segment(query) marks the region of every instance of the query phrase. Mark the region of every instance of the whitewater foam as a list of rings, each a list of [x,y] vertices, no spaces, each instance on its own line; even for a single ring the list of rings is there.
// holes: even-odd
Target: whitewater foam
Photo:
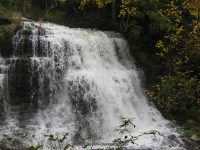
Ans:
[[[138,135],[142,133],[154,130],[158,131],[161,135],[147,135],[140,137],[132,147],[139,148],[166,149],[181,149],[182,142],[179,137],[179,135],[171,125],[171,123],[163,118],[160,113],[146,97],[141,85],[140,74],[129,54],[129,48],[127,42],[119,33],[98,31],[94,30],[78,29],[74,29],[49,23],[40,23],[26,20],[22,22],[23,28],[17,32],[13,39],[13,44],[15,48],[13,58],[18,57],[24,44],[26,39],[28,39],[28,48],[32,49],[32,53],[29,58],[33,76],[37,73],[38,77],[38,90],[34,92],[32,98],[37,91],[39,106],[33,118],[27,118],[29,122],[20,127],[16,117],[14,117],[14,123],[7,127],[1,127],[1,134],[11,134],[17,131],[27,132],[26,138],[21,141],[24,145],[43,145],[44,149],[53,149],[53,147],[43,135],[50,134],[60,136],[67,132],[70,136],[68,141],[76,144],[75,137],[79,134],[85,137],[93,137],[96,143],[111,143],[113,139],[119,136],[114,130],[121,124],[121,118],[134,118],[135,128],[131,128],[131,134]],[[34,84],[32,80],[29,84]],[[2,79],[0,77],[0,84]],[[46,97],[47,94],[51,96]],[[6,120],[9,122],[10,118]]]

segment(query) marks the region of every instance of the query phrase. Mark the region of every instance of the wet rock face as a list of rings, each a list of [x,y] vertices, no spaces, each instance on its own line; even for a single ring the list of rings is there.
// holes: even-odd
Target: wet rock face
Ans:
[[[83,135],[85,132],[86,134],[96,138],[95,132],[93,129],[91,122],[92,121],[87,118],[90,118],[93,114],[94,116],[96,115],[97,105],[97,98],[92,93],[97,90],[96,89],[95,85],[90,83],[87,79],[79,77],[78,77],[74,80],[69,81],[68,86],[68,90],[72,105],[73,109],[74,111],[75,109],[75,114],[76,118],[75,121],[77,129],[77,133],[75,134],[74,139],[75,144],[81,144],[80,134],[81,135]]]
[[[12,37],[13,36],[7,35],[3,36],[5,37],[0,38],[0,56],[3,57],[8,57],[12,56],[13,52]]]
[[[10,96],[9,103],[12,105],[18,105],[21,103],[27,103],[31,102],[31,98],[30,97],[32,88],[33,88],[30,84],[31,77],[32,75],[30,65],[31,67],[29,59],[22,58],[21,60],[21,58],[16,60],[13,62],[15,63],[7,61],[9,62],[6,62],[10,65],[8,75],[9,93],[9,98]]]
[[[5,114],[4,116],[5,111],[5,107],[4,100],[5,99],[3,95],[4,95],[4,92],[2,87],[0,87],[0,119],[2,120],[6,119],[4,118]],[[1,123],[0,122],[0,124],[1,124]]]
[[[20,107],[25,105],[27,106],[22,109],[28,111],[33,110],[44,107],[48,104],[52,96],[52,91],[50,88],[50,79],[46,73],[46,72],[45,68],[38,68],[37,64],[34,63],[34,61],[27,57],[28,58],[9,58],[5,59],[4,66],[7,66],[7,70],[3,69],[2,70],[2,75],[6,78],[2,83],[2,87],[0,87],[0,99],[1,103],[0,107],[0,111],[3,112],[5,108],[5,103],[10,106],[20,106]],[[41,81],[41,77],[42,75],[42,79]]]
[[[90,86],[92,85],[88,83],[87,80],[82,79],[80,80],[70,81],[69,83],[70,99],[71,97],[73,107],[75,107],[75,110],[83,116],[83,117],[86,116],[92,112],[95,112],[97,108],[96,99],[94,96],[94,95],[89,94],[91,90],[91,88],[95,88]]]
[[[34,60],[33,56],[37,53],[38,57],[46,56],[41,49],[39,40],[37,46],[37,52],[35,52],[33,48],[32,42],[32,31],[28,29],[24,29],[19,33],[17,37],[14,36],[13,38],[9,37],[5,37],[4,39],[1,39],[0,50],[0,80],[1,84],[0,89],[0,112],[4,113],[5,109],[5,103],[11,106],[26,105],[28,111],[31,107],[31,109],[37,109],[39,104],[42,107],[48,104],[51,98],[52,94],[50,87],[50,79],[48,76],[46,69],[50,64],[47,60],[44,66],[38,66],[37,61],[40,61],[40,59]],[[39,34],[34,38],[38,38],[44,31],[38,29]],[[42,80],[40,79],[42,75]]]
[[[12,23],[12,21],[6,18],[1,18],[0,16],[0,25],[7,25]]]
[[[186,149],[191,150],[199,150],[200,146],[200,142],[197,142],[191,139],[185,138],[181,139],[184,141]]]

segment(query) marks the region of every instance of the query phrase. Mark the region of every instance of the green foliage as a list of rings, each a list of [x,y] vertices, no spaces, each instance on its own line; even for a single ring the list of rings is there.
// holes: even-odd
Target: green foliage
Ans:
[[[28,149],[31,150],[39,150],[39,149],[43,147],[41,146],[35,146],[37,147],[32,146]]]
[[[133,128],[137,127],[133,124],[134,118],[126,119],[127,118],[122,118],[122,122],[120,126],[115,130],[119,135],[119,137],[113,140],[109,147],[105,148],[111,150],[121,150],[125,148],[128,144],[132,144],[134,145],[136,140],[137,140],[141,137],[147,135],[151,135],[155,136],[157,135],[162,136],[159,132],[154,130],[146,132],[144,132],[138,135],[134,135],[133,131],[132,130],[132,126]],[[68,137],[69,135],[70,134],[66,133],[60,138],[58,137],[50,134],[45,136],[48,140],[50,142],[49,145],[54,147],[55,149],[64,150],[72,150],[76,148],[76,146],[72,144],[68,141]],[[93,142],[95,142],[93,138],[91,137],[84,137],[81,135],[78,136],[77,135],[75,140],[80,141],[81,139],[81,148],[84,149],[93,149]],[[42,146],[40,145],[36,146],[33,146],[29,147],[29,150],[37,150],[42,149]]]
[[[23,146],[22,141],[25,141],[23,140],[27,139],[28,132],[18,131],[14,130],[12,135],[6,135],[8,134],[3,135],[3,137],[0,141],[0,149],[3,150],[21,150]]]
[[[199,61],[200,55],[200,48],[199,44],[200,39],[199,30],[200,29],[199,22],[199,17],[198,13],[199,8],[198,1],[193,4],[194,1],[182,0],[184,1],[173,0],[164,2],[159,11],[161,19],[167,19],[165,27],[166,27],[164,34],[160,36],[157,40],[156,49],[157,59],[154,65],[159,67],[155,68],[155,73],[160,76],[159,79],[154,81],[154,86],[148,88],[150,89],[147,93],[148,97],[152,100],[159,109],[167,118],[174,119],[180,123],[184,128],[186,136],[192,139],[199,139],[200,135],[194,132],[199,132],[200,115],[199,117],[200,109],[200,73],[199,69],[200,65]],[[159,72],[158,68],[163,68]],[[188,124],[188,120],[193,123]],[[158,24],[154,26],[159,26]],[[148,73],[152,74],[151,72]]]
[[[43,135],[48,138],[49,142],[56,145],[57,149],[64,150],[72,149],[73,147],[67,140],[69,139],[67,139],[69,134],[67,133],[65,133],[61,138],[57,137],[56,137],[53,135],[52,134],[48,135]]]
[[[119,135],[119,137],[113,140],[113,143],[111,144],[115,146],[115,148],[113,148],[111,145],[110,149],[113,149],[121,150],[127,146],[128,144],[132,144],[134,145],[137,140],[141,137],[147,135],[152,135],[156,136],[157,134],[160,135],[161,135],[160,133],[154,130],[148,132],[144,132],[138,135],[134,135],[134,133],[132,133],[131,127],[135,128],[136,127],[133,122],[134,118],[129,119],[123,118],[122,117],[122,122],[120,126],[116,130],[116,131]]]
[[[200,142],[200,128],[199,123],[193,120],[187,120],[186,124],[184,126],[184,132],[186,136],[197,142]],[[200,112],[200,111],[198,112],[199,114]]]
[[[158,84],[154,86],[152,91],[148,92],[148,95],[150,98],[156,105],[165,115],[165,116],[178,119],[178,120],[183,121],[190,119],[199,120],[200,122],[200,118],[197,112],[200,110],[200,98],[199,100],[200,94],[200,82],[197,77],[191,77],[189,73],[185,73],[177,72],[172,76],[165,76],[160,78],[160,82]]]
[[[69,134],[67,133],[66,133],[60,138],[55,136],[51,134],[49,135],[45,135],[46,138],[48,138],[48,140],[50,143],[50,145],[55,145],[56,149],[65,150],[72,150],[74,147],[75,146],[71,144],[68,140],[68,138]],[[92,146],[86,142],[92,138],[88,137],[84,137],[80,135],[78,137],[77,135],[75,140],[79,141],[80,142],[81,142],[83,150],[84,148],[85,150],[88,146]]]
[[[66,16],[65,12],[59,10],[55,11],[50,11],[48,10],[44,15],[42,19],[47,20],[51,22],[56,22],[54,23],[63,24],[61,23],[65,22],[65,16]]]
[[[4,34],[4,30],[3,26],[0,26],[0,39],[2,39],[3,38],[5,33]]]
[[[162,16],[160,16],[160,14],[156,12],[155,11],[155,10],[148,12],[147,15],[148,17],[151,21],[149,25],[149,29],[151,34],[153,35],[158,34],[161,32],[161,33],[167,30],[168,26],[168,24],[166,24],[167,18],[166,18]]]
[[[151,0],[149,1],[139,1],[137,7],[137,13],[133,16],[129,18],[128,28],[126,32],[125,31],[125,35],[128,40],[131,51],[132,57],[133,55],[135,59],[138,67],[139,66],[143,70],[145,74],[149,74],[146,77],[146,84],[148,88],[150,86],[157,81],[157,76],[162,74],[163,70],[160,62],[160,58],[156,57],[155,46],[156,42],[162,37],[167,30],[168,29],[167,18],[163,16],[160,15],[158,10],[159,10],[161,6],[161,2],[160,2],[156,0]]]
[[[4,13],[8,10],[1,4],[0,5],[0,18],[1,18],[7,13]]]

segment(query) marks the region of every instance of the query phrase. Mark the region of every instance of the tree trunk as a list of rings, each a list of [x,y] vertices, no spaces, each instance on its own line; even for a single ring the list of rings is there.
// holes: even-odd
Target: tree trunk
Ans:
[[[113,0],[112,3],[112,21],[114,27],[116,24],[116,0]]]
[[[26,11],[26,0],[24,0],[23,3],[23,12],[25,15]]]
[[[45,8],[47,10],[45,10],[47,14],[48,10],[47,12],[48,6],[47,1],[45,0]]]

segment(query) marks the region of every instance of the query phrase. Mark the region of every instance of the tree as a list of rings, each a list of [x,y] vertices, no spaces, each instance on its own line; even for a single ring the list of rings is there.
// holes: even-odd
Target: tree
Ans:
[[[124,22],[125,17],[126,19],[126,23],[124,24],[123,25],[125,30],[127,30],[127,28],[129,21],[129,17],[134,15],[136,14],[136,10],[137,10],[134,4],[138,2],[140,0],[120,0],[120,8],[118,8],[120,13],[119,12],[118,17],[119,17],[121,18],[121,22],[125,23]],[[93,3],[91,4],[95,4],[98,8],[103,8],[107,6],[108,5],[112,5],[112,21],[114,26],[116,23],[116,16],[117,18],[116,9],[117,9],[116,6],[116,0],[81,0],[80,7],[82,9],[87,5]]]
[[[161,16],[167,17],[168,29],[163,38],[160,39],[156,45],[158,51],[157,55],[159,55],[162,61],[164,67],[166,67],[166,72],[160,77],[160,81],[147,93],[149,97],[166,116],[170,117],[174,117],[179,120],[184,121],[191,119],[200,121],[199,115],[200,107],[199,95],[200,91],[200,76],[199,71],[196,70],[199,64],[200,49],[199,42],[200,38],[199,31],[200,27],[199,20],[199,16],[200,2],[195,0],[193,1],[184,0],[180,1],[172,0],[164,6],[160,11]],[[180,119],[183,118],[183,120]]]

